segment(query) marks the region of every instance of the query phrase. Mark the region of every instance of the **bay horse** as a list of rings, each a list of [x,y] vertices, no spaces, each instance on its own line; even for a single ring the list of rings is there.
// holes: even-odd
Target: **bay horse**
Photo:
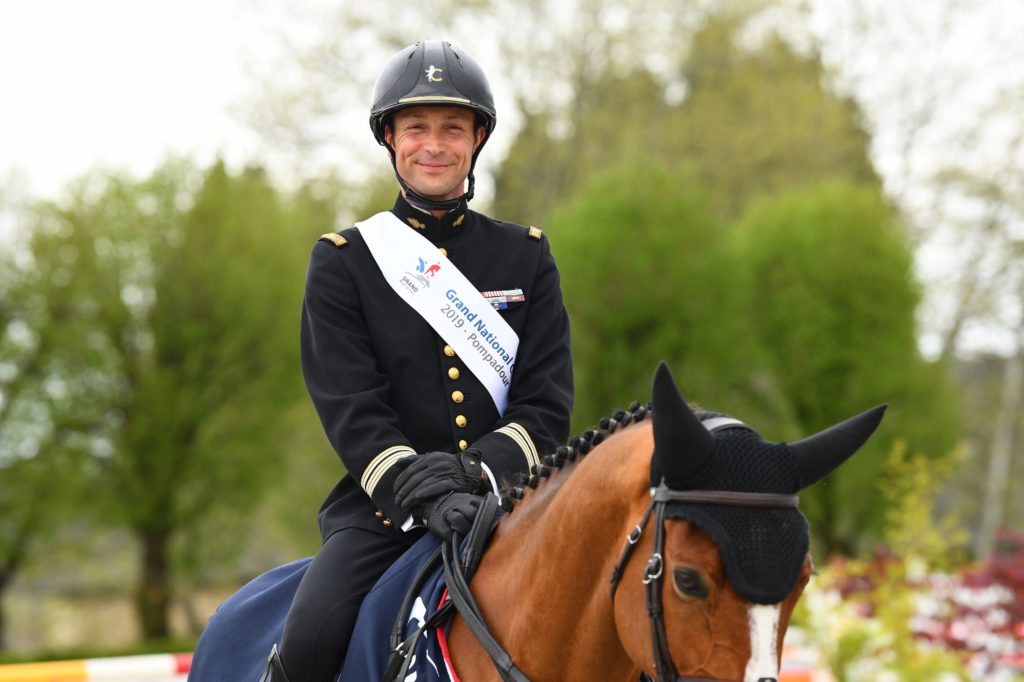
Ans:
[[[520,486],[507,489],[502,501],[508,512],[497,526],[470,584],[486,629],[514,664],[513,674],[499,671],[467,621],[456,615],[445,640],[452,667],[461,682],[502,680],[635,682],[645,678],[666,682],[777,682],[783,641],[794,608],[811,576],[808,523],[797,507],[798,491],[822,479],[856,452],[875,431],[885,411],[884,404],[793,444],[764,441],[752,428],[724,414],[691,410],[663,362],[655,373],[651,405],[621,410],[547,457]],[[197,646],[189,682],[256,681],[260,669],[254,667],[279,638],[290,600],[308,559],[274,569],[244,587],[217,611]],[[407,553],[415,554],[422,543],[437,541],[428,535]],[[369,597],[360,616],[375,610]]]
[[[682,397],[664,363],[655,374],[651,419],[634,425],[647,414],[644,407],[619,412],[544,461],[512,512],[499,524],[471,585],[485,622],[525,676],[532,680],[606,680],[636,682],[642,673],[657,680],[720,680],[770,682],[778,679],[783,639],[795,606],[811,575],[808,524],[796,507],[796,493],[827,475],[860,448],[879,425],[886,406],[875,408],[792,445],[766,442],[748,426],[723,415],[693,412]],[[456,617],[448,638],[454,669],[461,680],[474,682],[503,679],[464,620]]]

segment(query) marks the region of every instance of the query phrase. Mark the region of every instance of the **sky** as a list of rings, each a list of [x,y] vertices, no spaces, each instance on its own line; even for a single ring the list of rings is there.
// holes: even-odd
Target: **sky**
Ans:
[[[191,155],[204,160],[219,154],[238,159],[251,152],[256,140],[228,112],[246,87],[245,56],[257,45],[261,30],[251,22],[240,21],[245,5],[235,0],[140,0],[5,0],[0,3],[0,181],[14,173],[33,196],[53,197],[71,179],[98,165],[145,174],[170,153]]]
[[[33,195],[53,196],[68,180],[96,166],[113,166],[144,174],[170,153],[188,154],[205,161],[218,154],[241,160],[256,154],[258,141],[234,112],[255,84],[254,74],[272,65],[275,23],[302,12],[286,9],[303,3],[272,0],[0,0],[0,181],[16,172]],[[983,4],[1012,20],[994,24],[981,13],[957,30],[967,35],[958,43],[967,50],[992,28],[1015,32],[1020,29],[1023,4],[1014,0],[994,0]],[[843,20],[842,3],[814,2],[817,28],[823,31]],[[865,51],[853,46],[840,46],[844,59]],[[880,69],[880,61],[864,54],[865,68]],[[927,62],[929,55],[901,54],[900,59]],[[920,7],[925,15],[928,2],[903,2],[904,7]],[[971,107],[960,107],[959,115],[972,116]]]

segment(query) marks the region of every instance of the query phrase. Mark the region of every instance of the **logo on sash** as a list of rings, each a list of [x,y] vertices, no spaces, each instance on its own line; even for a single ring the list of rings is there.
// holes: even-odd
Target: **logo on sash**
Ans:
[[[417,294],[419,290],[412,280],[416,280],[422,287],[429,288],[431,279],[440,271],[440,265],[435,263],[428,266],[426,261],[422,258],[418,258],[418,264],[414,272],[406,271],[406,276],[400,280],[401,285],[405,287],[410,293]]]

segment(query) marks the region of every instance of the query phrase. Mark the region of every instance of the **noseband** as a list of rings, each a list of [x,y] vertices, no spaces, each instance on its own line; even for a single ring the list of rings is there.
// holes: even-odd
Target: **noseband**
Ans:
[[[739,507],[766,508],[796,508],[799,503],[799,495],[698,490],[671,490],[663,483],[651,491],[651,502],[641,520],[628,535],[626,545],[612,573],[611,582],[611,595],[613,607],[616,590],[626,566],[642,534],[643,530],[653,513],[655,518],[652,554],[644,570],[643,582],[646,587],[648,613],[652,631],[653,648],[658,682],[715,682],[706,678],[683,677],[678,675],[670,653],[665,630],[662,591],[664,568],[664,531],[665,511],[669,502],[683,502],[693,504],[710,504]],[[742,422],[726,418],[716,418],[705,421],[705,426],[712,432],[722,428],[735,427],[748,428]],[[775,678],[760,678],[757,682],[776,682]]]

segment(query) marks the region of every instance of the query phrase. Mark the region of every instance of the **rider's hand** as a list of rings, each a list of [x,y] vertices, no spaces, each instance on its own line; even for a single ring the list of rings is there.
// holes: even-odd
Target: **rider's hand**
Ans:
[[[461,537],[465,537],[469,532],[472,526],[479,508],[482,503],[482,498],[474,494],[459,492],[450,492],[432,499],[425,505],[424,516],[428,529],[434,534],[445,540],[451,540],[453,533],[457,532]]]
[[[411,461],[396,479],[394,485],[395,501],[405,512],[414,513],[420,509],[429,501],[450,492],[482,494],[489,488],[482,474],[479,453],[471,449],[458,455],[444,452],[428,452],[417,457],[408,458]]]

